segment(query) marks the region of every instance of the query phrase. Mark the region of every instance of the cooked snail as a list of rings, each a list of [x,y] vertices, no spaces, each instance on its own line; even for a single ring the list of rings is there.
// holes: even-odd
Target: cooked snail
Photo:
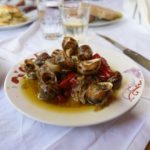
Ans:
[[[117,89],[120,88],[122,80],[122,76],[120,72],[116,71],[112,77],[107,80],[107,81],[112,83],[113,85],[113,89]]]
[[[39,66],[43,65],[46,59],[50,58],[50,55],[49,57],[48,53],[45,52],[39,55],[36,55],[37,59],[35,60],[35,64]]]
[[[36,68],[33,61],[30,59],[26,59],[24,63],[24,69],[26,73],[28,78],[31,79],[36,79],[37,77],[36,72]]]
[[[50,84],[58,82],[57,81],[57,79],[55,73],[50,70],[52,69],[49,69],[49,67],[45,65],[43,65],[37,72],[37,76],[39,81],[41,82],[39,83],[46,84]]]
[[[77,71],[82,74],[84,75],[88,75],[96,73],[100,67],[101,61],[101,59],[99,58],[97,58],[95,59],[82,61],[78,63],[80,64],[77,65]]]
[[[43,85],[40,85],[38,96],[39,99],[42,100],[47,100],[47,101],[51,100],[49,101],[53,100],[54,101],[55,96],[56,96],[58,91],[57,87],[54,87],[56,86],[49,84],[51,85],[47,85],[41,84]]]
[[[78,44],[76,40],[70,37],[65,37],[63,40],[62,44],[63,50],[64,50],[67,57],[71,57],[73,55],[77,55]]]
[[[101,82],[99,83],[94,83],[90,85],[89,86],[86,92],[86,96],[88,103],[92,104],[96,104],[101,103],[106,99],[108,98],[112,91],[113,84],[109,82]]]
[[[83,45],[79,47],[78,50],[78,58],[81,60],[88,60],[92,58],[92,53],[93,55],[92,50],[90,47],[91,46],[85,45]]]
[[[61,69],[60,65],[52,63],[51,60],[52,59],[47,59],[45,62],[45,63],[50,70],[55,73],[58,72],[62,71],[61,70]]]
[[[54,57],[61,53],[62,53],[63,50],[57,49],[55,50],[51,53],[51,57]]]

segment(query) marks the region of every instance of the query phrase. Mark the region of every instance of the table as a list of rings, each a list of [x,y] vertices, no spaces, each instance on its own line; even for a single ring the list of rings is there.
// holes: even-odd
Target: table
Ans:
[[[38,23],[35,23],[30,26],[28,26],[14,30],[4,31],[0,31],[0,66],[2,70],[0,81],[1,88],[0,89],[0,149],[7,150],[11,150],[15,149],[22,150],[38,150],[36,149],[45,150],[71,150],[100,150],[98,149],[107,150],[109,149],[114,150],[127,150],[125,149],[134,150],[140,150],[144,149],[150,138],[150,96],[149,92],[150,88],[150,72],[140,66],[145,78],[145,88],[140,101],[134,109],[125,115],[117,119],[103,124],[91,126],[83,127],[76,127],[72,128],[68,127],[61,127],[44,124],[33,120],[25,116],[18,112],[8,103],[7,99],[4,94],[3,86],[3,82],[7,72],[9,68],[15,64],[20,59],[24,58],[31,53],[47,48],[51,45],[56,44],[60,41],[48,41],[43,39]],[[140,53],[149,59],[150,59],[149,45],[150,41],[150,31],[141,26],[136,24],[133,20],[128,18],[122,22],[108,26],[94,28],[90,28],[89,31],[90,33],[94,34],[95,32],[107,35],[115,39],[119,42]],[[99,37],[100,42],[106,46],[106,48],[112,48],[117,51],[120,52],[120,51],[109,43]],[[29,33],[29,29],[31,34],[29,39],[25,38],[25,34]]]

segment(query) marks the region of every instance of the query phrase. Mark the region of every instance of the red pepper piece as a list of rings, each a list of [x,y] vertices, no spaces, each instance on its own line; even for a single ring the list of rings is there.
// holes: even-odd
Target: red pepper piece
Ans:
[[[107,76],[106,78],[105,74],[100,74],[99,76],[100,80],[104,82],[107,81]]]
[[[101,81],[107,81],[108,77],[109,79],[109,74],[105,68],[101,68],[98,73],[98,75]]]
[[[108,64],[105,58],[101,57],[101,67],[100,67],[98,75],[101,80],[103,81],[107,81],[114,73]]]
[[[110,67],[107,62],[105,58],[102,57],[101,60],[101,65],[106,68],[110,68]]]
[[[71,91],[72,89],[70,87],[69,89],[65,89],[64,94],[64,95],[66,98],[70,96],[71,95]]]
[[[95,53],[92,57],[93,59],[100,58],[102,57],[97,53]]]
[[[107,72],[111,74],[112,73],[114,72],[112,70],[104,57],[103,59],[102,57],[101,62],[102,64],[101,65],[103,69]]]
[[[74,72],[69,73],[61,82],[60,81],[59,87],[63,89],[65,89],[69,87],[70,87],[70,80],[74,78],[76,76]]]
[[[77,80],[74,78],[76,77],[73,78],[69,81],[72,88],[74,88],[77,84]]]
[[[59,103],[63,103],[66,102],[66,98],[62,95],[57,95],[57,99]]]

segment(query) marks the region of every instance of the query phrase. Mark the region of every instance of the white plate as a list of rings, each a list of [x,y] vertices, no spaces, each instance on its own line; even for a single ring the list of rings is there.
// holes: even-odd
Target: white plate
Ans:
[[[95,21],[91,23],[89,23],[89,27],[93,27],[104,26],[114,24],[119,22],[125,20],[125,16],[123,15],[122,17],[111,21],[103,20],[98,19]]]
[[[0,26],[0,30],[12,29],[24,26],[29,24],[36,20],[38,18],[37,11],[38,10],[34,10],[28,13],[24,14],[27,18],[27,21],[13,25]]]
[[[144,86],[144,78],[142,73],[138,66],[130,59],[124,55],[116,52],[112,50],[106,51],[101,51],[99,50],[94,52],[99,52],[102,56],[106,58],[111,66],[112,67],[121,72],[123,76],[123,81],[122,86],[118,93],[115,101],[113,102],[108,106],[101,110],[97,112],[96,113],[93,109],[85,110],[87,111],[75,112],[71,112],[65,113],[67,112],[56,111],[48,109],[44,109],[32,103],[21,93],[21,89],[20,84],[16,84],[11,81],[12,77],[16,76],[21,73],[21,74],[24,72],[22,72],[18,69],[21,63],[22,62],[19,63],[10,70],[5,80],[5,85],[4,83],[5,91],[5,92],[8,98],[9,102],[11,102],[16,109],[21,112],[25,115],[33,119],[41,122],[55,125],[68,126],[82,126],[95,124],[102,123],[109,121],[118,117],[122,115],[133,108],[137,103],[139,100],[143,90]],[[96,45],[94,49],[100,49]],[[17,71],[18,73],[15,72]]]

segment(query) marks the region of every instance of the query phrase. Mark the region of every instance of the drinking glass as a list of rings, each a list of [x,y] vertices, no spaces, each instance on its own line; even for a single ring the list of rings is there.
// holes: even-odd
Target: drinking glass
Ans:
[[[71,36],[75,38],[76,40],[80,41],[84,40],[85,37],[88,29],[89,15],[89,6],[87,5],[83,6],[83,2],[87,2],[88,1],[78,0],[66,0],[61,1],[60,9],[61,13],[62,22],[64,34],[66,36]]]
[[[48,39],[55,39],[61,36],[62,34],[62,29],[60,13],[58,5],[59,5],[59,1],[55,0],[38,0],[37,5],[39,17],[40,25],[42,31],[45,38]]]

